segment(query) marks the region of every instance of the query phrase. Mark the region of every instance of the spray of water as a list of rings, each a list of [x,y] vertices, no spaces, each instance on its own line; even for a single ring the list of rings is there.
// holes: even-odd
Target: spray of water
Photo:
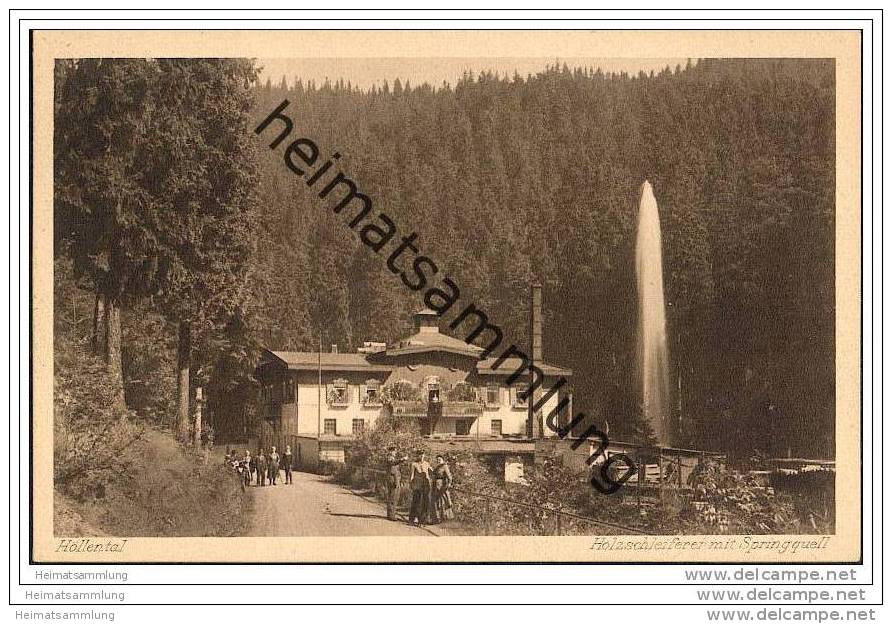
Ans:
[[[638,371],[641,382],[644,417],[650,424],[660,445],[672,445],[669,406],[669,387],[668,354],[663,283],[661,236],[658,208],[651,184],[646,180],[641,188],[636,245],[636,265],[638,300]]]

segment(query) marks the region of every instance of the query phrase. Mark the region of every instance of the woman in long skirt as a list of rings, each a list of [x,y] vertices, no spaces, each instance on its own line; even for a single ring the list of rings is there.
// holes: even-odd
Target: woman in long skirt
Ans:
[[[431,506],[431,510],[430,514],[432,523],[436,524],[453,518],[454,514],[452,508],[451,492],[450,492],[453,480],[448,464],[442,455],[436,455],[436,465],[433,470],[432,481]]]
[[[423,450],[418,450],[416,454],[416,460],[411,464],[409,477],[412,497],[407,521],[411,524],[422,525],[426,523],[429,515],[429,504],[431,493],[431,466],[425,459]]]

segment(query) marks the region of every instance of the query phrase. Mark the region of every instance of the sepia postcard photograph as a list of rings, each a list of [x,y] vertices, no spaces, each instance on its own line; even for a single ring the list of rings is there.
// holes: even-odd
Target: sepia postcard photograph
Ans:
[[[858,31],[36,31],[32,31],[33,270],[32,543],[36,562],[421,563],[476,562],[854,562],[862,557],[861,451],[860,190],[861,45]]]

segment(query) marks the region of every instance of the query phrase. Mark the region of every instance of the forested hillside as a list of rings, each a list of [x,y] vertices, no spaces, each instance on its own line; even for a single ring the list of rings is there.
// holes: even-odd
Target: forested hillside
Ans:
[[[252,371],[259,348],[316,349],[320,340],[350,351],[366,340],[389,341],[410,333],[410,314],[423,304],[355,235],[283,162],[281,151],[250,131],[286,98],[296,136],[310,137],[320,148],[320,161],[339,151],[338,167],[399,225],[461,288],[463,302],[473,302],[505,329],[506,341],[526,345],[528,284],[537,279],[545,287],[545,359],[573,369],[574,408],[609,426],[613,439],[641,440],[635,365],[636,300],[633,249],[638,193],[645,178],[653,183],[662,224],[673,393],[685,444],[734,452],[824,456],[834,452],[834,75],[832,63],[818,60],[702,61],[651,75],[626,76],[554,67],[535,76],[468,75],[454,85],[405,85],[398,82],[362,92],[343,82],[307,85],[299,76],[257,86],[255,69],[246,60],[62,60],[56,66],[55,181],[57,384],[104,361],[106,370],[90,380],[104,389],[92,399],[107,406],[108,417],[125,410],[188,438],[194,386],[205,386],[212,427],[225,437],[241,436],[256,404]]]
[[[526,344],[527,286],[536,279],[546,287],[545,359],[574,369],[575,408],[609,424],[612,438],[641,438],[636,428],[634,230],[639,187],[646,178],[652,182],[661,211],[673,389],[686,444],[728,450],[743,456],[758,452],[822,456],[834,452],[834,72],[832,63],[819,60],[702,61],[651,75],[630,76],[555,67],[531,77],[467,76],[455,85],[387,85],[363,93],[342,82],[308,85],[298,76],[257,87],[254,125],[287,98],[296,136],[309,137],[321,147],[320,159],[339,151],[338,165],[405,233],[417,231],[419,244],[462,288],[463,300],[477,302],[516,344]],[[365,340],[389,341],[410,332],[410,315],[421,303],[307,186],[285,168],[281,154],[260,137],[258,180],[263,225],[258,234],[258,313],[249,332],[261,344],[280,349],[315,349],[322,331],[325,343],[353,350]]]

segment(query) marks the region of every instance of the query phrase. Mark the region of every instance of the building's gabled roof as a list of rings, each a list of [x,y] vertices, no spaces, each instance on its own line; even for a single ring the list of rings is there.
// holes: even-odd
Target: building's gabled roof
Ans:
[[[290,370],[313,370],[356,372],[391,372],[394,366],[386,364],[386,356],[419,353],[427,351],[449,351],[476,357],[482,349],[447,336],[438,336],[464,345],[465,349],[446,341],[435,341],[422,345],[408,345],[389,347],[386,352],[372,354],[352,353],[321,353],[321,365],[319,352],[301,352],[264,350],[264,359],[268,362],[277,362]],[[497,358],[487,358],[476,361],[476,372],[481,375],[511,375],[522,365],[521,358],[509,358],[500,363],[497,369],[492,368]],[[568,377],[572,376],[572,370],[542,362],[537,365],[546,376],[553,377],[561,376]],[[528,374],[524,372],[523,379]]]
[[[468,343],[464,341],[438,332],[426,331],[421,331],[388,346],[385,351],[374,354],[378,356],[393,356],[434,351],[443,351],[477,358],[483,350],[482,348]]]
[[[416,330],[414,334],[389,345],[385,349],[368,353],[323,353],[283,351],[264,351],[266,361],[278,362],[291,370],[333,370],[349,372],[353,371],[386,372],[394,369],[388,362],[391,357],[430,352],[445,352],[466,356],[476,360],[476,373],[483,375],[511,375],[523,364],[521,358],[509,358],[501,362],[497,368],[492,368],[498,358],[480,359],[485,349],[440,332],[438,324],[439,316],[434,310],[424,309],[415,314]],[[537,365],[545,375],[552,377],[572,375],[573,371],[542,362]]]
[[[435,351],[445,352],[478,358],[483,349],[474,345],[442,333],[439,330],[439,313],[430,309],[422,309],[414,314],[415,328],[415,333],[394,343],[387,345],[386,349],[375,353],[372,357],[377,360],[385,360],[389,356],[397,356]]]
[[[350,371],[387,372],[391,371],[392,367],[373,363],[368,361],[365,354],[357,353],[330,353],[282,351],[274,351],[266,350],[265,354],[268,358],[279,361],[291,370],[323,370]]]
[[[501,362],[497,368],[493,368],[498,358],[487,358],[480,360],[477,364],[477,373],[483,375],[509,375],[515,372],[524,363],[520,358],[508,358]],[[572,375],[572,370],[560,367],[543,362],[539,362],[536,366],[547,376],[561,376],[568,377]],[[524,379],[529,373],[524,373]]]

